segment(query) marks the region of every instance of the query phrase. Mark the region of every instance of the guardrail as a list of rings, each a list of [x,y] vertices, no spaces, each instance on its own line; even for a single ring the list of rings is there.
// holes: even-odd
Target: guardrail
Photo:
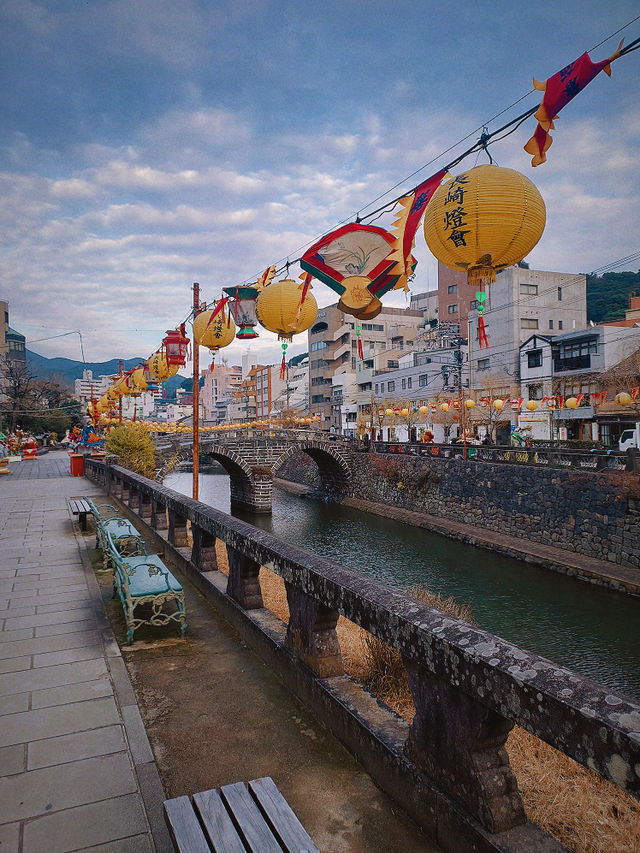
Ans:
[[[261,646],[282,677],[359,759],[380,787],[392,795],[447,850],[472,849],[468,838],[483,839],[482,850],[561,849],[527,821],[504,745],[512,725],[519,725],[633,795],[640,798],[640,705],[545,659],[296,546],[281,541],[262,530],[115,465],[87,459],[84,474],[102,484],[148,524],[181,559],[200,589],[217,598],[238,629],[250,624],[252,633],[262,632]],[[402,653],[417,716],[408,728],[389,712],[385,717],[377,704],[358,697],[367,696],[344,676],[336,624],[340,614]],[[284,578],[291,615],[285,634],[278,636],[273,620],[265,623],[259,574],[262,565]],[[226,543],[230,572],[227,580],[217,569],[215,540]],[[194,543],[187,551],[189,525]]]
[[[638,470],[635,455],[611,450],[586,450],[563,448],[492,446],[466,444],[466,458],[470,460],[495,463],[518,464],[589,470]],[[465,458],[465,446],[461,443],[451,444],[387,442],[374,442],[375,452],[383,454],[403,454],[442,458]]]

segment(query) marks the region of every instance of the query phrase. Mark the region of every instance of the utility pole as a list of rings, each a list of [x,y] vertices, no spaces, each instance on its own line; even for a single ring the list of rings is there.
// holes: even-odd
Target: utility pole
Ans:
[[[193,477],[192,496],[194,500],[199,500],[199,494],[198,488],[199,484],[199,345],[194,336],[193,343],[193,413],[192,417],[193,431],[193,448],[192,452],[193,462]],[[199,283],[193,283],[193,306],[194,320],[200,311],[200,298]]]
[[[122,403],[122,393],[119,396],[118,405],[119,423],[121,426],[123,420]],[[121,359],[119,362],[119,376],[123,375],[124,368],[124,364]]]

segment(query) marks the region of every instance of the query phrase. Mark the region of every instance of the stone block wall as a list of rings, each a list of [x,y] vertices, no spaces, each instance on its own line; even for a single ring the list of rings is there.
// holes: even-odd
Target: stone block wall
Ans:
[[[356,453],[349,459],[352,472],[351,493],[356,498],[425,513],[456,521],[463,521],[497,532],[574,551],[584,555],[624,565],[640,566],[640,479],[637,474],[622,472],[580,472],[531,466],[473,462],[460,459],[427,459],[409,456]],[[315,486],[317,475],[313,461],[295,456],[277,476]]]

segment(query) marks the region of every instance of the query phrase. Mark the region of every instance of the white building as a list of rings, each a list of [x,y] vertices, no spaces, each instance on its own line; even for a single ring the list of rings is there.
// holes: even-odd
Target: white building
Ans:
[[[102,376],[94,378],[92,370],[84,369],[82,378],[74,380],[74,397],[85,404],[93,397],[97,399],[106,392],[108,388],[112,383],[111,376]]]

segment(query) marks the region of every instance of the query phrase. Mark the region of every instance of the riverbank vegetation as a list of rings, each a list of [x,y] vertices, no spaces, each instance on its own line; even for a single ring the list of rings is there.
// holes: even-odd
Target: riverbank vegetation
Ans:
[[[509,735],[507,749],[528,817],[575,853],[602,853],[609,850],[618,853],[637,853],[640,849],[640,805],[634,798],[516,725]],[[377,696],[399,715],[410,721],[415,712],[400,655],[353,623],[340,616],[337,631],[346,672]],[[264,605],[286,623],[289,615],[284,583],[280,577],[263,568],[259,573]],[[451,615],[472,622],[472,615],[468,607],[432,594],[422,588],[407,591],[414,597]],[[222,571],[227,572],[226,552],[222,543],[218,543],[218,564]]]

